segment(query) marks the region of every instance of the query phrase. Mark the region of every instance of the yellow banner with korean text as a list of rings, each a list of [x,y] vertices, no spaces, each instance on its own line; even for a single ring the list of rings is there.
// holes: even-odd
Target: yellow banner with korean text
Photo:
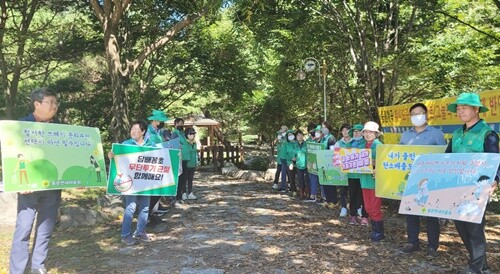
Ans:
[[[378,107],[378,112],[384,134],[384,144],[398,144],[402,133],[412,127],[410,119],[409,110],[412,105],[417,102],[391,106]],[[453,131],[463,124],[459,119],[456,114],[447,110],[447,105],[456,101],[456,96],[439,99],[421,101],[428,109],[428,124],[442,130],[447,140],[451,139],[451,135]],[[481,103],[490,110],[487,112],[481,113],[480,117],[497,132],[500,131],[500,90],[491,90],[478,93],[481,99]]]
[[[444,153],[446,146],[424,145],[389,145],[386,144],[377,146],[376,156],[375,183],[375,193],[377,197],[400,200],[406,187],[406,182],[414,161],[417,156],[425,154],[438,153]]]

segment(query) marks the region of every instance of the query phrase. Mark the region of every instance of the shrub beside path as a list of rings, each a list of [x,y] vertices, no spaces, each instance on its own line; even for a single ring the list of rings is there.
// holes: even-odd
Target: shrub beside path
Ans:
[[[66,228],[57,228],[53,237],[47,265],[50,273],[195,273],[199,274],[226,273],[456,273],[466,266],[467,256],[453,225],[444,226],[441,241],[438,258],[426,258],[425,248],[426,236],[422,233],[421,240],[424,244],[421,252],[409,256],[398,251],[405,243],[405,220],[391,209],[386,209],[386,240],[380,243],[372,243],[369,239],[369,228],[349,225],[346,220],[338,218],[339,209],[326,209],[314,203],[304,203],[295,198],[272,191],[270,182],[237,180],[230,177],[203,172],[197,172],[195,180],[195,193],[198,199],[177,208],[171,207],[164,217],[164,222],[148,228],[148,233],[154,233],[156,237],[154,242],[127,247],[120,243],[120,220],[97,225]],[[488,214],[488,256],[493,272],[500,272],[500,217]],[[13,227],[1,227],[2,242],[9,241],[11,234],[4,232]],[[0,249],[2,257],[8,256],[9,242]],[[6,271],[8,260],[2,259],[0,269]]]

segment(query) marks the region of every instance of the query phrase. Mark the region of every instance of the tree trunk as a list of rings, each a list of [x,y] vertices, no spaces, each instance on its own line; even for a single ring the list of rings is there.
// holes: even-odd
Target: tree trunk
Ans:
[[[111,131],[113,134],[113,141],[117,143],[122,142],[129,138],[129,131],[130,129],[128,99],[126,88],[125,79],[115,71],[115,72],[111,74],[111,86],[113,94],[113,107],[112,107],[114,115],[111,122]]]

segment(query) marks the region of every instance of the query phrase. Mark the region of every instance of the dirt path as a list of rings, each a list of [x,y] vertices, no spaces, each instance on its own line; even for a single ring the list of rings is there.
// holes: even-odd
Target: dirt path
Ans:
[[[247,182],[201,172],[195,180],[195,194],[200,198],[181,208],[171,208],[165,216],[165,222],[147,230],[156,235],[156,241],[127,248],[119,242],[120,222],[100,226],[68,229],[58,229],[54,235],[48,265],[50,273],[192,273],[413,273],[455,273],[466,265],[466,255],[453,226],[444,227],[438,258],[427,258],[424,251],[409,257],[398,251],[405,242],[405,227],[404,218],[386,215],[387,240],[381,243],[373,243],[368,239],[369,229],[365,227],[352,226],[337,218],[339,209],[326,209],[314,203],[304,203],[286,195],[281,195],[270,190],[270,184],[262,182]],[[500,228],[498,219],[488,228],[489,258],[495,273],[499,271],[500,254]]]

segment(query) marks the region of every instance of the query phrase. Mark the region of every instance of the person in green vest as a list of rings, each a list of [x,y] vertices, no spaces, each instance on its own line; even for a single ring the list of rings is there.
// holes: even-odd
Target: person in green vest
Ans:
[[[349,130],[352,129],[350,125],[345,123],[341,125],[340,130],[342,137],[335,143],[334,148],[351,148],[352,137],[349,136]],[[340,211],[340,217],[346,217],[348,213],[347,206],[347,198],[348,186],[338,186],[339,191],[340,201],[342,207]],[[355,211],[357,208],[356,206]]]
[[[337,186],[329,185],[321,185],[320,187],[322,194],[322,198],[326,201],[325,206],[333,209],[338,202],[337,190]],[[333,127],[326,121],[324,121],[321,126],[322,138],[320,142],[325,145],[325,149],[329,150],[333,150],[336,140],[332,133]],[[323,174],[326,178],[326,172],[323,169]],[[320,200],[320,204],[321,202],[322,200]]]
[[[196,168],[198,164],[198,155],[197,146],[195,138],[196,132],[194,128],[187,128],[185,131],[185,142],[182,142],[182,147],[181,151],[182,155],[182,168],[183,172],[179,178],[178,186],[183,194],[187,193],[187,199],[193,200],[198,198],[193,194],[193,183],[194,175]]]
[[[296,170],[294,162],[295,162],[295,155],[296,147],[295,134],[293,130],[287,130],[286,133],[286,141],[283,146],[284,153],[281,159],[282,164],[281,168],[286,171],[285,176],[282,171],[282,178],[280,187],[279,192],[286,192],[288,188],[286,181],[286,176],[288,176],[290,188],[290,191],[292,191],[292,196],[297,196],[295,180]]]
[[[161,130],[159,127],[160,123],[168,120],[167,116],[163,111],[159,110],[152,110],[152,115],[147,118],[150,122],[145,136],[146,140],[150,140],[152,142],[156,144],[159,144],[163,142],[163,138],[159,131]]]
[[[282,174],[282,167],[281,158],[284,157],[284,146],[283,146],[286,142],[286,132],[288,129],[288,127],[283,125],[277,133],[274,142],[276,145],[277,153],[276,160],[277,166],[275,175],[274,180],[273,189],[278,190],[279,186],[278,185],[280,174]]]
[[[369,224],[368,215],[365,208],[363,199],[363,195],[360,180],[360,174],[356,173],[348,173],[348,185],[350,202],[349,203],[349,209],[350,213],[349,224],[356,225],[360,224],[363,226],[368,226]],[[352,139],[350,143],[351,148],[365,148],[366,144],[366,140],[362,136],[363,124],[355,124],[349,131],[349,135]],[[361,222],[358,222],[357,215],[361,216]]]
[[[184,130],[184,119],[178,117],[174,119],[174,127],[171,134],[170,139],[171,140],[173,140],[177,138],[181,138],[185,139]]]
[[[447,145],[446,153],[480,153],[484,152],[493,153],[499,153],[499,138],[496,132],[482,120],[478,114],[487,112],[488,108],[484,107],[481,103],[479,95],[475,93],[462,93],[457,98],[456,102],[449,104],[447,108],[450,112],[457,113],[458,118],[465,124],[453,132],[451,141]],[[491,273],[487,264],[486,251],[485,224],[485,218],[484,215],[481,224],[455,220],[454,222],[457,230],[469,254],[469,258],[468,267],[465,273]],[[489,194],[492,195],[497,188],[499,177],[498,169],[495,178]]]
[[[363,194],[364,206],[370,218],[372,226],[371,241],[378,242],[385,238],[384,231],[383,213],[381,209],[383,200],[375,195],[375,183],[374,174],[360,174],[360,181]],[[366,142],[364,148],[371,149],[371,155],[373,167],[375,170],[376,151],[376,147],[383,143],[377,139],[382,134],[379,130],[379,126],[376,122],[370,121],[365,123],[362,132],[363,132],[363,136]]]
[[[307,146],[304,140],[304,135],[301,130],[297,130],[295,133],[297,140],[295,150],[295,163],[297,171],[297,175],[298,187],[297,189],[298,193],[298,197],[302,200],[309,197],[309,193],[308,188],[309,188],[308,183],[307,176],[308,178],[306,157],[307,153]]]
[[[156,144],[160,144],[164,141],[161,132],[160,134],[161,129],[159,126],[161,122],[164,122],[168,120],[167,115],[163,111],[159,110],[152,110],[152,115],[147,118],[150,122],[148,126],[145,134],[144,139],[152,143]],[[152,223],[162,220],[157,216],[159,209],[164,210],[163,208],[160,208],[160,202],[161,196],[150,196],[149,214],[149,218]]]
[[[319,186],[319,176],[316,174],[312,174],[313,170],[308,170],[309,176],[310,195],[308,199],[306,199],[306,202],[320,202],[321,204],[322,200],[321,199],[317,200],[317,194]],[[310,133],[310,137],[309,137],[307,142],[316,143],[321,143],[322,138],[323,138],[321,125],[317,125]],[[316,168],[315,165],[314,160],[305,159],[308,164],[309,162],[309,164],[312,169]]]

